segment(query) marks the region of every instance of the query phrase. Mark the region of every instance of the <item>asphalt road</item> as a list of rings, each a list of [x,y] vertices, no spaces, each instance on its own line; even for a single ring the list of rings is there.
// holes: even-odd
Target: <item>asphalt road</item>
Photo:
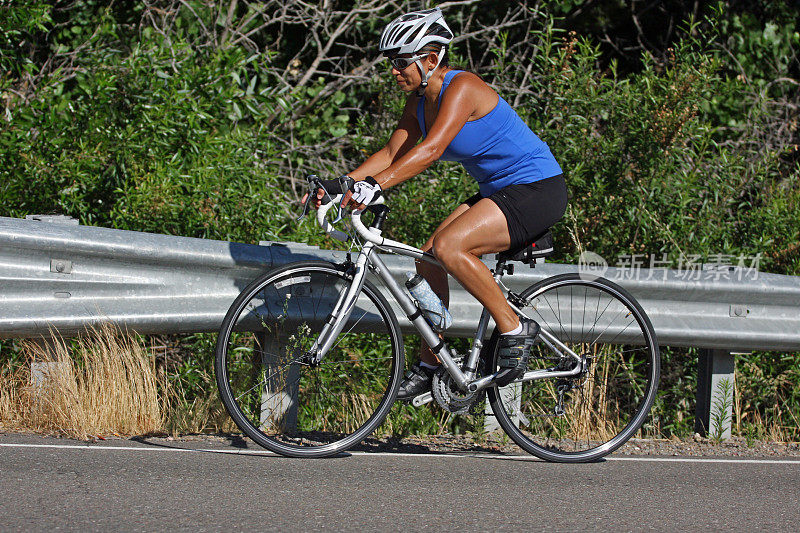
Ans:
[[[800,525],[800,460],[614,457],[600,463],[577,465],[548,464],[526,456],[363,453],[323,460],[286,459],[253,449],[241,449],[224,442],[143,443],[121,440],[93,444],[20,435],[0,435],[0,528],[4,531],[59,530],[245,530],[456,530],[682,530],[709,529],[797,531]]]

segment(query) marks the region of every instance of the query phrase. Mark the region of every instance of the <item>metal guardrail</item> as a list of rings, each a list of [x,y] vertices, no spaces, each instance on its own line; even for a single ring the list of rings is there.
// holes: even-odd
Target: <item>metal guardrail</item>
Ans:
[[[0,217],[0,338],[44,336],[53,328],[65,336],[79,334],[89,324],[110,321],[141,333],[174,333],[216,331],[233,299],[259,272],[294,261],[313,259],[342,261],[346,254],[295,243],[266,243],[262,246],[81,226],[66,217],[33,216],[26,220]],[[710,416],[724,380],[733,378],[733,352],[756,350],[800,351],[800,278],[726,267],[715,271],[685,272],[662,270],[608,268],[602,274],[630,291],[649,315],[661,345],[701,347],[696,430],[709,430]],[[466,337],[474,332],[481,309],[479,304],[452,279],[450,310],[455,322],[447,334]],[[578,266],[546,263],[532,269],[518,264],[516,273],[503,279],[508,286],[518,291],[551,275],[578,271]],[[415,267],[411,259],[390,255],[383,259],[398,280]],[[403,313],[397,313],[401,328],[413,332]],[[730,435],[730,405],[728,409],[728,422],[722,436]]]
[[[170,333],[216,331],[230,303],[247,283],[264,270],[301,259],[344,260],[345,253],[293,243],[266,243],[262,246],[0,217],[0,337],[34,337],[55,328],[63,335],[77,334],[89,323],[108,320],[142,333]],[[699,347],[732,350],[800,350],[800,278],[764,273],[741,272],[734,269],[697,277],[713,279],[684,279],[686,274],[672,270],[640,270],[636,276],[620,268],[609,268],[604,275],[632,292],[649,315],[662,345]],[[465,337],[473,332],[481,309],[477,302],[452,279],[450,309],[455,322],[448,334]],[[512,288],[519,290],[552,275],[579,271],[576,265],[544,263],[533,269],[518,264],[516,273],[503,279]],[[390,254],[383,259],[398,279],[404,279],[404,272],[414,269],[412,260]],[[402,327],[409,327],[402,313],[397,313]]]

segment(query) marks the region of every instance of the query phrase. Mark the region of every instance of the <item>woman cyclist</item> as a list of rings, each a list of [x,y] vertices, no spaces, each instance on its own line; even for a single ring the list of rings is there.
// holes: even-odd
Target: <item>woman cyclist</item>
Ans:
[[[408,13],[393,20],[382,33],[378,50],[389,59],[398,87],[409,95],[399,124],[385,146],[347,175],[355,180],[348,203],[362,208],[380,196],[382,190],[397,185],[421,172],[438,159],[461,162],[479,184],[479,192],[457,207],[438,227],[421,249],[432,252],[444,269],[418,261],[417,269],[447,306],[449,297],[447,274],[451,274],[489,310],[501,334],[499,384],[508,383],[523,373],[539,327],[533,320],[520,319],[507,303],[488,268],[479,259],[481,255],[521,248],[531,243],[563,216],[567,202],[567,191],[561,169],[546,144],[539,139],[501,97],[475,74],[451,69],[448,65],[446,47],[454,37],[439,8]],[[422,344],[419,363],[411,368],[401,385],[398,399],[410,399],[430,389],[432,376],[440,362],[429,346]]]

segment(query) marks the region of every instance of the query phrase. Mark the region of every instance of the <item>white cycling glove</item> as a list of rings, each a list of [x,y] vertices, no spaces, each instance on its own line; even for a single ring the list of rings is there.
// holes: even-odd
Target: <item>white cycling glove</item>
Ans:
[[[372,202],[380,197],[382,193],[382,189],[381,187],[372,176],[368,176],[362,181],[356,181],[352,186],[352,199],[356,202],[361,204],[368,205]]]

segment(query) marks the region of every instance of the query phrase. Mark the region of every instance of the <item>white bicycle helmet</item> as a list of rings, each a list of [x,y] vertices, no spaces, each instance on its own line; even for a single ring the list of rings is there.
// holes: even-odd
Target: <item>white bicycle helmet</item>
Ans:
[[[415,61],[423,79],[417,94],[423,93],[428,84],[428,81],[439,64],[448,44],[452,41],[454,35],[446,23],[440,8],[412,12],[398,17],[388,24],[381,36],[379,44],[379,51],[388,57],[403,54],[413,54],[429,44],[437,43],[442,45],[442,49],[438,56],[437,64],[431,71],[426,73],[419,59]]]

